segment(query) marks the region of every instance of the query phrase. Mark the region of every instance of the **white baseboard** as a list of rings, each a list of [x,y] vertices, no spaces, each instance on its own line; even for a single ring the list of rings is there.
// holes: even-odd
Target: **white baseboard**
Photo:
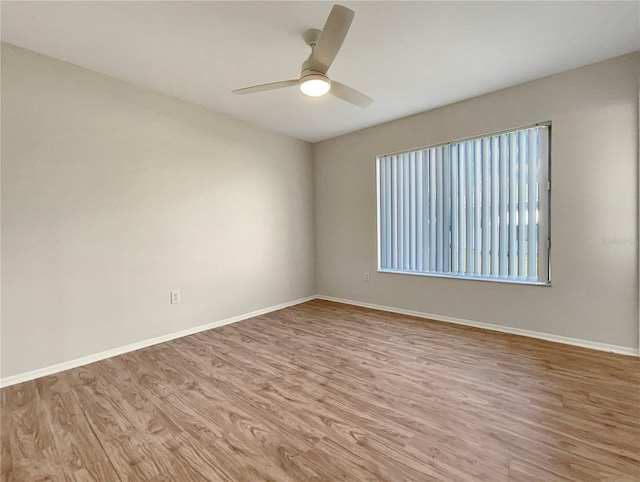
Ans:
[[[545,333],[505,326],[427,313],[386,306],[333,297],[321,295],[317,295],[317,299],[325,300],[384,311],[407,315],[455,324],[485,329],[493,331],[524,336],[570,345],[602,351],[632,356],[640,356],[639,350],[634,348],[608,344]]]
[[[218,321],[157,337],[57,364],[0,379],[0,387],[5,387],[53,374],[154,345],[251,318],[316,299],[324,300],[428,319],[505,333],[519,335],[607,352],[633,356],[640,356],[638,349],[628,347],[613,345],[510,327],[439,315],[345,299],[321,295],[316,295],[299,299]]]
[[[20,383],[81,366],[140,349],[186,336],[219,327],[275,311],[309,301],[313,300],[317,296],[310,296],[308,297],[299,299],[244,314],[161,336],[141,341],[61,363],[7,377],[0,379],[0,387],[4,387]]]

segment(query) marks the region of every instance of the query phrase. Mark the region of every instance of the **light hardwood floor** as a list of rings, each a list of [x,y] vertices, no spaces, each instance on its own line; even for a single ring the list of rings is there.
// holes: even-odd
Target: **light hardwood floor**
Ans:
[[[70,480],[85,481],[314,480],[323,481],[536,480],[594,480],[637,481],[640,477],[640,360],[521,337],[456,326],[323,301],[311,302],[25,383],[2,389],[1,481]]]

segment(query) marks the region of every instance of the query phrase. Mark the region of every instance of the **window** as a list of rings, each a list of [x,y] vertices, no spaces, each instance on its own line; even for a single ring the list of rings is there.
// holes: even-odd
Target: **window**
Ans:
[[[549,154],[550,124],[531,127],[395,154],[377,157],[378,224],[379,271],[526,283],[549,284]]]

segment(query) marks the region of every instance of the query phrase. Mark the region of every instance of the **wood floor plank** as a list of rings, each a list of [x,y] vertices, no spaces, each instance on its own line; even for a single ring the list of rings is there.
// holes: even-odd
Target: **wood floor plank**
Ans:
[[[85,408],[87,419],[119,476],[123,480],[181,480],[177,477],[189,477],[185,480],[207,480],[196,470],[171,457],[170,452],[162,446],[165,441],[181,432],[162,411],[144,399],[143,403],[134,404],[137,400],[134,394],[124,395],[126,379],[116,383],[107,376],[108,371],[105,367],[112,360],[106,360],[107,363],[94,364],[70,371],[70,375],[74,380],[78,402]],[[133,404],[126,399],[134,400]]]
[[[48,425],[45,411],[39,396],[35,380],[1,389],[2,452],[2,469],[0,473],[2,481],[47,480],[64,480],[64,472],[60,464],[60,459],[53,435]]]
[[[423,480],[640,481],[640,360],[634,358],[317,300],[1,390],[0,481],[51,480],[101,481],[300,481],[412,481]]]
[[[161,363],[151,365],[142,363],[128,364],[127,368],[134,371],[141,384],[153,378],[154,395],[161,402],[167,413],[180,424],[199,450],[197,461],[193,451],[186,445],[184,436],[167,445],[184,459],[191,459],[202,471],[203,459],[214,459],[224,457],[227,461],[224,471],[215,473],[225,480],[244,480],[248,477],[252,480],[289,480],[289,475],[265,455],[274,450],[265,438],[263,434],[278,433],[272,428],[268,428],[249,411],[243,411],[243,399],[229,400],[231,389],[226,392],[203,388],[203,377],[195,378],[190,374],[196,367],[184,362],[179,352],[174,353],[172,359],[173,365],[183,369],[184,377],[175,378],[172,369],[168,378],[164,378],[162,355],[159,351],[155,360]],[[172,394],[167,396],[168,386],[172,386]],[[134,358],[145,354],[129,354]],[[215,407],[215,411],[210,411],[209,406]],[[206,424],[202,424],[201,420],[206,420]],[[206,451],[202,451],[202,447],[207,447]],[[166,386],[157,390],[162,384]]]
[[[47,422],[60,455],[60,464],[69,480],[78,480],[98,482],[108,480],[119,480],[117,474],[80,408],[76,403],[71,392],[71,388],[64,373],[35,380],[43,404]]]

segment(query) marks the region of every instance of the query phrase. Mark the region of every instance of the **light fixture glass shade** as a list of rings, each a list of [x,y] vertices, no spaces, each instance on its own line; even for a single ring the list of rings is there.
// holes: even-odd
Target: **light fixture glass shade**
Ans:
[[[330,83],[327,78],[321,75],[310,75],[304,78],[303,78],[299,85],[300,91],[304,94],[308,96],[314,97],[318,97],[323,95],[330,91]]]

